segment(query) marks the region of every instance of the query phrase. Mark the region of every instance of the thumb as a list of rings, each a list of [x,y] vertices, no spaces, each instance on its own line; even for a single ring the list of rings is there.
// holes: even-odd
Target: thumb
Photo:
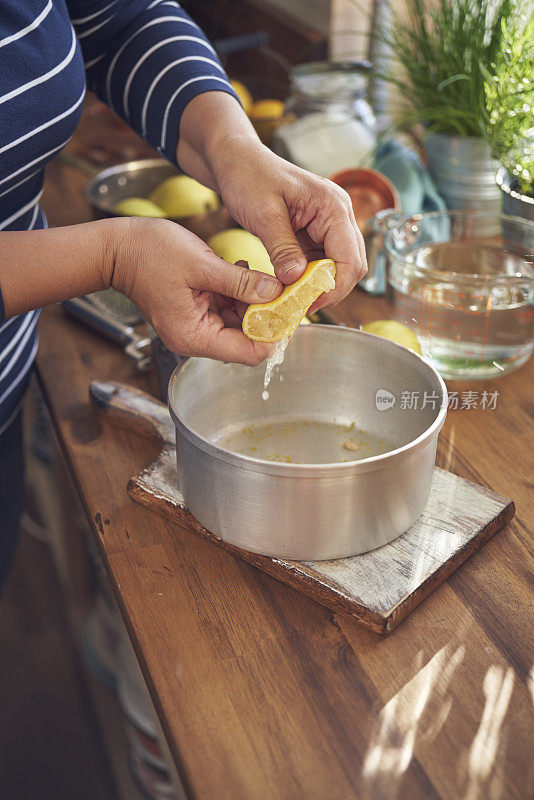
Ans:
[[[274,267],[276,275],[283,284],[292,284],[303,274],[307,264],[306,258],[298,242],[290,222],[287,208],[284,203],[275,214],[264,217],[258,227],[258,234],[268,252],[271,261]]]
[[[200,273],[195,281],[194,288],[207,291],[212,291],[241,301],[248,304],[257,303],[265,303],[275,299],[282,291],[282,284],[274,277],[265,273],[251,270],[245,267],[230,263],[214,255],[212,259]]]

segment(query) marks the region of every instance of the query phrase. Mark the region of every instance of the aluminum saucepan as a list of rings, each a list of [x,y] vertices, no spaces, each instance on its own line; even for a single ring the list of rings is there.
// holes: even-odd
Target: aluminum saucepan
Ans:
[[[268,387],[269,399],[263,401],[265,367],[252,368],[200,358],[185,359],[174,371],[169,382],[169,409],[176,427],[176,450],[180,485],[187,506],[200,523],[218,537],[243,549],[271,556],[299,560],[335,559],[355,555],[380,547],[406,531],[423,511],[431,488],[438,434],[446,416],[447,398],[446,386],[438,373],[417,354],[390,341],[353,329],[324,325],[299,327],[286,351],[284,363]]]

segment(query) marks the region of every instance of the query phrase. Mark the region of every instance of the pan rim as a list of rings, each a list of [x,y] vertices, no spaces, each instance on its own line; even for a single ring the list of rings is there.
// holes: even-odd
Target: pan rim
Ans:
[[[424,365],[436,379],[441,393],[441,403],[437,416],[430,426],[418,436],[406,444],[382,454],[354,461],[325,463],[291,463],[277,462],[237,453],[212,442],[195,432],[186,424],[173,407],[172,385],[178,378],[180,373],[191,359],[185,357],[177,366],[169,378],[168,403],[169,412],[176,428],[189,442],[211,456],[228,464],[258,472],[291,477],[309,477],[328,476],[361,473],[371,471],[393,463],[399,459],[433,441],[443,426],[446,417],[448,405],[448,393],[444,380],[434,367],[419,355],[403,346],[379,336],[356,329],[342,326],[315,323],[310,326],[304,326],[298,329],[298,335],[314,335],[307,332],[317,329],[325,329],[337,335],[356,335],[369,336],[381,342],[382,346],[395,348],[411,360],[416,359]]]

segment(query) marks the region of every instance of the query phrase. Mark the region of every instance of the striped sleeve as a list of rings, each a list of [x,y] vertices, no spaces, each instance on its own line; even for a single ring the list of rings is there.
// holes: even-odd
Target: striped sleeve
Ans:
[[[82,49],[89,87],[152,146],[169,160],[175,163],[181,115],[189,102],[198,94],[215,90],[235,94],[212,46],[199,28],[174,0],[67,0],[69,13]]]

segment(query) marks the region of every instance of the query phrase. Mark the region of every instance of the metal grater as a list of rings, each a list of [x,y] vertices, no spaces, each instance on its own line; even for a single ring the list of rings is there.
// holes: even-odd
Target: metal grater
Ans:
[[[115,342],[123,346],[125,353],[136,361],[138,369],[145,369],[152,362],[151,349],[152,338],[155,334],[151,326],[143,326],[148,328],[148,332],[141,334],[137,333],[132,325],[122,320],[103,303],[98,304],[93,301],[92,296],[83,296],[63,301],[62,305],[65,310],[80,321],[103,334]]]
[[[132,302],[122,294],[111,288],[105,290],[86,295],[96,307],[114,317],[120,322],[129,325],[135,325],[142,321],[142,316]]]

